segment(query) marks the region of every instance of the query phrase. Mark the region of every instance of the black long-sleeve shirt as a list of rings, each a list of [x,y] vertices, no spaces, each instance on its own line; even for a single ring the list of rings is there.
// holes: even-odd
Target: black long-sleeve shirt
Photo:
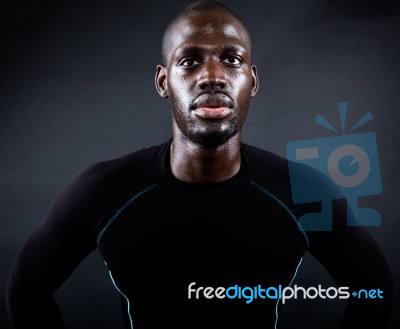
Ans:
[[[144,149],[117,159],[98,163],[81,172],[64,187],[56,198],[47,216],[27,238],[14,263],[10,273],[7,292],[8,310],[13,328],[63,328],[62,318],[52,294],[92,250],[98,248],[108,268],[112,281],[124,300],[128,327],[138,329],[154,329],[163,327],[186,328],[279,328],[280,299],[256,298],[249,304],[243,299],[215,298],[207,299],[201,290],[198,300],[195,293],[188,299],[189,285],[195,281],[194,287],[228,287],[236,285],[243,287],[286,287],[292,282],[304,253],[308,251],[327,269],[339,286],[348,286],[352,289],[382,288],[385,294],[385,299],[362,301],[350,298],[342,328],[362,327],[363,322],[370,328],[386,328],[391,290],[391,277],[385,261],[376,245],[361,227],[346,227],[346,202],[334,202],[333,212],[334,230],[327,232],[306,231],[297,220],[304,212],[319,211],[318,204],[297,205],[292,202],[287,160],[273,154],[245,144],[241,145],[241,168],[235,176],[225,181],[213,184],[194,184],[178,181],[169,170],[169,142],[158,146]],[[330,187],[323,178],[315,174],[315,178]]]

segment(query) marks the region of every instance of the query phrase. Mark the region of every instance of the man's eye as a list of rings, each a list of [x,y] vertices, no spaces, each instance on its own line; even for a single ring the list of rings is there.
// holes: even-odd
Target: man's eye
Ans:
[[[201,63],[197,60],[192,58],[187,58],[189,59],[186,59],[180,62],[180,65],[183,66],[194,66],[199,64]]]
[[[237,57],[233,56],[230,56],[226,57],[223,61],[224,63],[232,65],[238,65],[242,63],[242,61]]]

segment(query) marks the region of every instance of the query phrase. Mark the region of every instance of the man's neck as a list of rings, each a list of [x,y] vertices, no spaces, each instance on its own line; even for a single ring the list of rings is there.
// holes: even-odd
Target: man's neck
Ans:
[[[240,148],[241,138],[239,133],[222,145],[214,148],[206,148],[189,140],[184,136],[180,134],[174,136],[171,146],[170,155],[170,162],[172,174],[179,180],[192,183],[214,183],[226,180],[234,176],[239,171],[241,163]]]

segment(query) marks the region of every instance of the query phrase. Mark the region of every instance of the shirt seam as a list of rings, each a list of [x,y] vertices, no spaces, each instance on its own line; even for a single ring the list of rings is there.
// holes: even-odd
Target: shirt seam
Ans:
[[[255,186],[257,189],[263,193],[268,196],[278,204],[283,209],[287,212],[290,218],[295,222],[297,226],[304,236],[307,246],[308,250],[310,246],[309,242],[309,238],[307,234],[297,218],[286,204],[275,195],[271,192],[257,183],[253,181],[251,181],[251,185]]]
[[[102,229],[99,234],[97,238],[97,247],[99,248],[100,241],[104,233],[120,214],[132,203],[139,197],[144,194],[148,192],[154,188],[158,186],[157,182],[154,184],[149,186],[142,190],[137,193],[132,197],[116,212],[114,214],[108,221]]]

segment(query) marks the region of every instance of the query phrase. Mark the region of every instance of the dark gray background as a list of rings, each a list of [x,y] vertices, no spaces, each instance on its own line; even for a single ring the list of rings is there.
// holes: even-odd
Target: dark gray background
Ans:
[[[146,145],[164,142],[170,135],[170,115],[168,102],[159,98],[154,87],[155,66],[160,62],[161,35],[167,23],[188,1],[9,1],[1,3],[0,107],[0,296],[4,295],[5,283],[13,258],[27,234],[45,215],[57,191],[76,173],[94,162],[119,156]],[[313,122],[318,112],[339,128],[338,101],[349,101],[348,128],[369,110],[375,119],[356,131],[360,132],[375,131],[377,136],[383,186],[382,195],[363,198],[362,202],[380,211],[383,219],[382,227],[370,229],[386,256],[398,284],[400,280],[399,166],[400,133],[397,113],[400,109],[400,27],[399,6],[394,1],[296,0],[254,1],[225,1],[247,24],[254,42],[254,61],[257,65],[261,82],[258,94],[251,104],[251,109],[244,131],[244,141],[285,156],[285,145],[288,141],[333,136],[331,132]],[[56,295],[69,328],[120,328],[122,323],[118,297],[96,250],[87,258]],[[293,301],[286,305],[283,321],[286,328],[336,328],[345,304],[337,302]],[[324,270],[311,257],[307,257],[296,282],[300,284],[333,284]],[[8,328],[3,296],[0,300],[0,328]],[[400,319],[394,316],[391,328],[400,327]],[[397,309],[399,304],[399,291],[397,287]]]

